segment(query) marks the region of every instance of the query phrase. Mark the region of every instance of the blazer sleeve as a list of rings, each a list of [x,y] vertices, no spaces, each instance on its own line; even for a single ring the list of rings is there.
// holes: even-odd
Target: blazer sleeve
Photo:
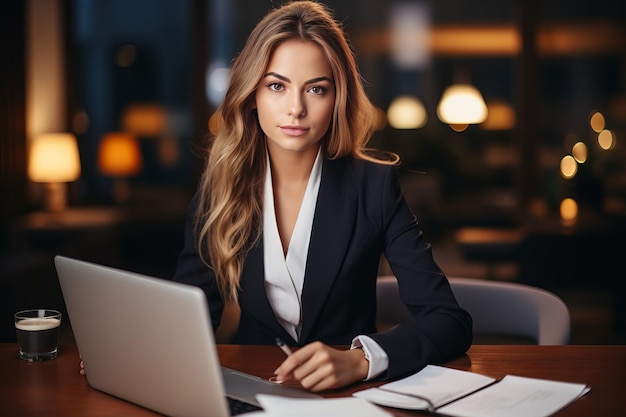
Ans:
[[[220,324],[224,303],[218,288],[213,271],[203,261],[198,251],[194,215],[198,205],[198,199],[196,195],[192,200],[189,206],[185,225],[183,250],[179,253],[176,270],[172,280],[179,282],[200,287],[204,292],[207,298],[212,325],[215,331]]]
[[[420,369],[430,363],[442,363],[464,354],[472,342],[472,317],[458,305],[446,277],[434,260],[431,247],[425,240],[416,220],[407,205],[401,191],[396,168],[387,168],[382,185],[382,232],[384,236],[384,254],[398,282],[401,298],[415,318],[415,323],[398,325],[384,332],[370,335],[385,351],[389,358],[389,366],[387,372],[383,377],[387,379],[395,378]]]

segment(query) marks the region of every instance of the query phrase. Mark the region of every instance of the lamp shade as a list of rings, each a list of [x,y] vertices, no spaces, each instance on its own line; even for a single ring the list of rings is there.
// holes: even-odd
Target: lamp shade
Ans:
[[[115,177],[124,177],[137,174],[142,169],[142,160],[141,151],[138,142],[133,134],[125,132],[112,132],[105,135],[100,144],[98,156],[98,165],[100,170],[103,174]]]
[[[396,129],[416,129],[424,126],[427,120],[427,113],[422,103],[417,98],[410,96],[399,96],[390,103],[387,114],[389,124]]]
[[[437,109],[437,113],[440,120],[445,123],[454,125],[473,124],[483,123],[487,116],[487,107],[481,93],[474,86],[467,84],[454,84],[445,89]]]
[[[36,136],[32,141],[29,158],[28,171],[29,178],[34,182],[56,183],[76,181],[80,176],[81,171],[80,160],[77,142],[74,135],[69,133],[47,133]]]

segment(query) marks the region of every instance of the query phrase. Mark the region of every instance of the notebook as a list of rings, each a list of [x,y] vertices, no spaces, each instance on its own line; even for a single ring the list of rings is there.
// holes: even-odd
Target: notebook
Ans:
[[[166,415],[185,417],[201,416],[228,417],[239,412],[231,411],[229,404],[242,402],[260,406],[255,398],[256,393],[291,397],[318,398],[316,394],[273,383],[261,378],[221,366],[218,357],[205,294],[196,287],[60,256],[55,256],[55,265],[75,340],[85,366],[87,382],[93,388]]]

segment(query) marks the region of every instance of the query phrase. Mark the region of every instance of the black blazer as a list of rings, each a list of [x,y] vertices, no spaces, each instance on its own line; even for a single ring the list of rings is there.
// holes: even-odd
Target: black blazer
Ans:
[[[240,281],[239,302],[242,316],[233,343],[246,344],[273,344],[278,336],[291,345],[303,345],[317,340],[332,345],[348,345],[356,335],[370,335],[389,355],[389,368],[384,378],[394,378],[420,369],[428,363],[440,363],[461,355],[468,349],[472,340],[472,323],[470,315],[458,305],[445,276],[435,262],[429,244],[425,242],[414,217],[407,205],[401,192],[396,168],[352,158],[342,158],[337,160],[324,159],[320,186],[313,224],[302,294],[302,327],[300,340],[295,342],[277,321],[265,293],[262,238],[248,253]],[[202,287],[207,296],[213,327],[219,326],[223,303],[214,280],[214,273],[202,263],[197,252],[193,216],[197,203],[193,200],[189,210],[185,236],[185,245],[179,257],[175,280]],[[399,325],[379,334],[375,328],[376,305],[376,280],[381,252],[385,256],[399,283],[402,298],[415,318],[415,323]]]

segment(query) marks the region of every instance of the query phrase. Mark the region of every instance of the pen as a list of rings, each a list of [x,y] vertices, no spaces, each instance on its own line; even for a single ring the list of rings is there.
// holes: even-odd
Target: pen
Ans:
[[[276,341],[276,345],[288,356],[289,356],[293,353],[289,347],[279,338],[277,337],[275,341]]]

